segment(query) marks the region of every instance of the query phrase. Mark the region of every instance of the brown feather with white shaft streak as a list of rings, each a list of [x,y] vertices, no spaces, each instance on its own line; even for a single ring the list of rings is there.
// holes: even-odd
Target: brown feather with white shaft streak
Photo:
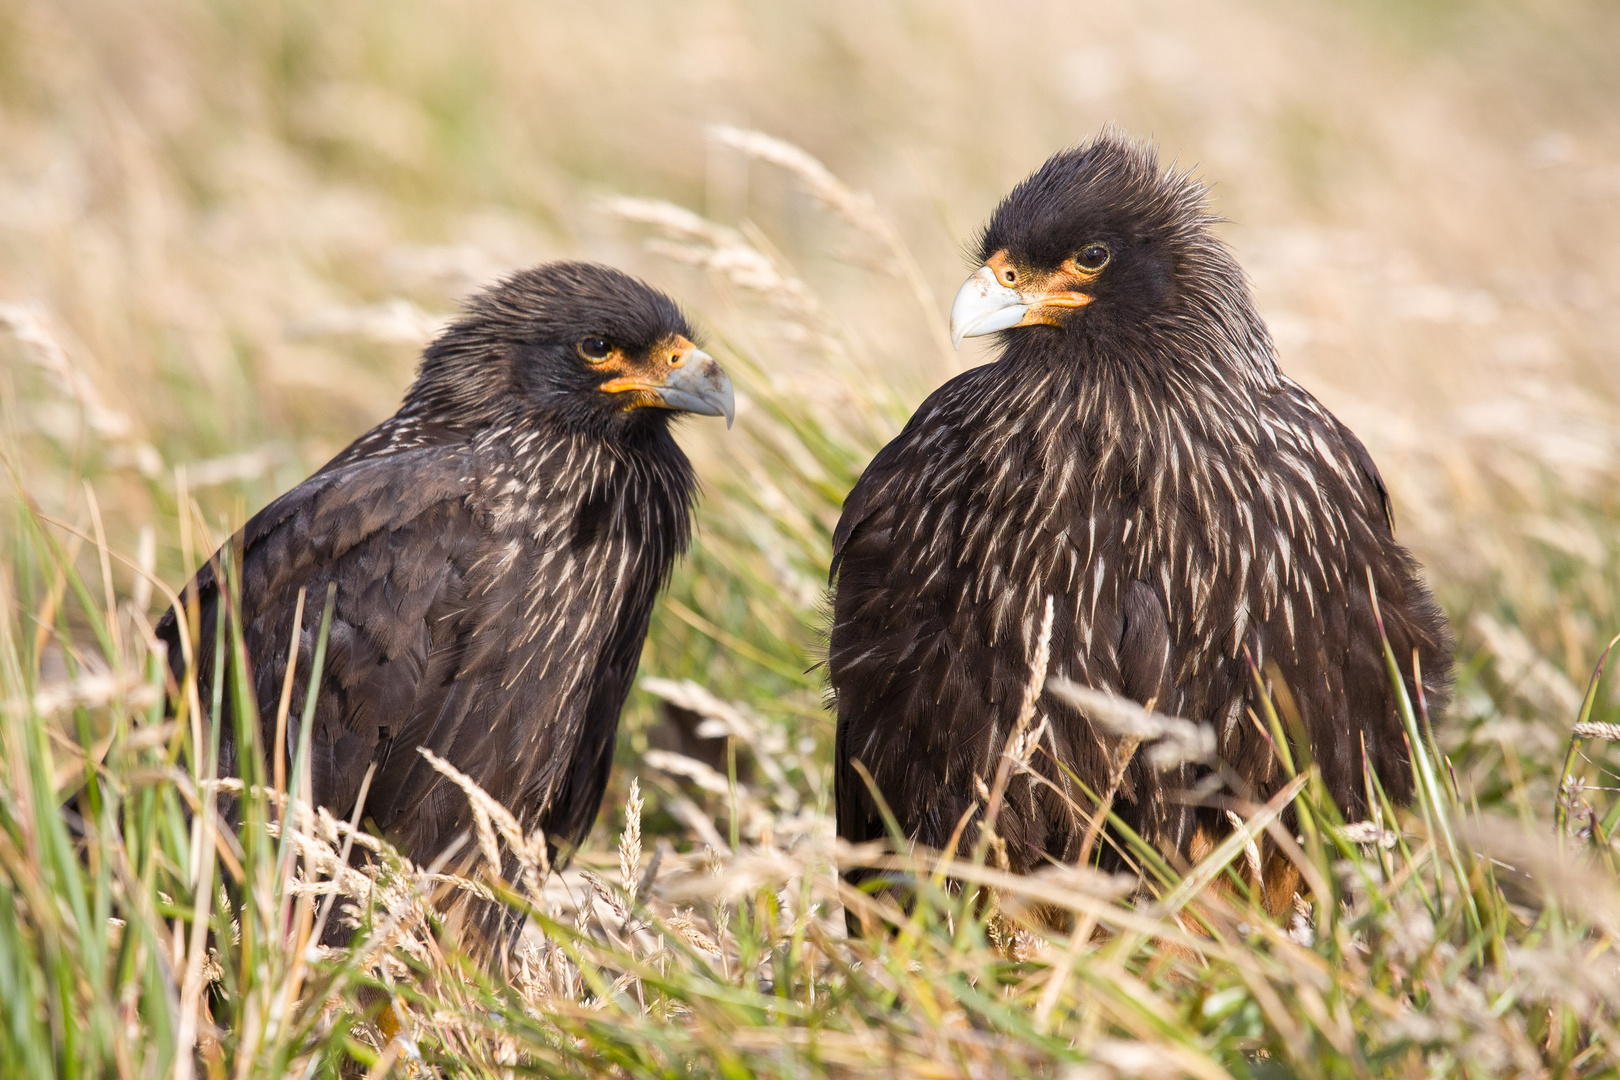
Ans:
[[[974,805],[979,782],[994,775],[1028,672],[1044,597],[1057,597],[1050,674],[1214,726],[1218,758],[1253,796],[1267,797],[1284,781],[1268,741],[1246,715],[1258,702],[1249,660],[1291,688],[1329,790],[1349,814],[1363,811],[1362,748],[1391,796],[1410,796],[1410,767],[1368,590],[1369,569],[1410,691],[1412,653],[1419,654],[1430,710],[1442,709],[1449,694],[1451,635],[1413,560],[1393,537],[1386,490],[1368,454],[1353,434],[1278,368],[1273,345],[1235,260],[1212,234],[1203,189],[1183,175],[1160,172],[1152,151],[1110,133],[1050,160],[999,206],[980,244],[979,259],[1045,279],[1093,241],[1107,246],[1107,264],[1085,284],[1088,302],[1002,332],[998,358],[942,385],[868,468],[848,498],[834,540],[835,596],[828,665],[838,711],[836,775],[839,835],[856,842],[884,836],[881,815],[852,762],[863,763],[909,838],[939,848]],[[1090,805],[1067,771],[1099,793],[1108,786],[1115,741],[1050,692],[1039,703],[1046,744],[1031,765],[1049,784],[1016,776],[996,822],[1015,870],[1078,858]],[[1139,754],[1123,773],[1114,810],[1165,851],[1187,854],[1196,829],[1225,833],[1225,815],[1177,800],[1207,770],[1188,765],[1159,773]]]
[[[336,584],[335,610],[310,740],[315,801],[342,818],[350,814],[368,764],[378,766],[363,812],[414,859],[426,864],[474,822],[465,795],[416,750],[427,746],[515,813],[525,833],[543,828],[554,857],[580,842],[595,817],[607,781],[619,714],[636,669],[656,594],[689,540],[696,478],[669,431],[670,409],[644,407],[604,388],[611,359],[637,378],[656,379],[692,357],[729,393],[719,368],[689,344],[690,328],[669,298],[614,270],[589,264],[556,263],[517,275],[472,300],[468,314],[431,345],[401,409],[308,479],[254,516],[228,549],[241,560],[241,622],[267,747],[293,633],[299,642],[287,747],[292,756],[327,587]],[[188,587],[200,599],[196,678],[208,701],[221,596],[211,564]],[[171,609],[157,625],[177,679],[183,678],[182,622]],[[229,715],[221,733],[221,771],[233,775],[240,763]],[[300,588],[308,598],[301,627],[291,625]]]

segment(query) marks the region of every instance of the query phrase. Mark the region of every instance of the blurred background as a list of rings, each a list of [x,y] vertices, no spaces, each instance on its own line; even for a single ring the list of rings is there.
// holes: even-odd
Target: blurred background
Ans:
[[[697,549],[660,607],[642,674],[691,679],[789,723],[807,764],[831,742],[816,662],[829,533],[849,483],[931,387],[986,357],[980,341],[949,351],[945,307],[968,267],[962,252],[1003,192],[1053,152],[1115,122],[1203,177],[1277,339],[1285,369],[1361,434],[1393,490],[1400,534],[1425,563],[1465,642],[1461,694],[1443,733],[1486,792],[1506,793],[1493,745],[1556,758],[1598,650],[1620,626],[1620,62],[1620,7],[1597,0],[1414,0],[980,4],[962,0],[569,4],[536,0],[286,0],[0,0],[0,444],[19,487],[49,515],[93,532],[176,587],[186,578],[179,510],[191,498],[216,539],[394,409],[422,347],[468,292],[512,269],[559,256],[607,260],[649,278],[686,304],[744,397],[736,431],[697,420],[681,430],[707,488]],[[652,697],[638,694],[627,717],[624,758],[668,740]],[[133,627],[165,604],[116,564],[111,572]]]

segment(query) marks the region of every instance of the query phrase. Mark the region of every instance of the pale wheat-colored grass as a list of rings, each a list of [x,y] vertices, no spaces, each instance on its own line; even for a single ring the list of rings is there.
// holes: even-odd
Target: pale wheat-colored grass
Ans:
[[[1620,180],[1614,12],[1597,3],[1098,5],[660,5],[638,0],[613,11],[507,0],[249,4],[19,1],[0,14],[0,441],[17,487],[49,521],[7,530],[3,796],[9,1003],[68,985],[70,1010],[13,1009],[7,1044],[33,1072],[84,1061],[127,1076],[173,1071],[193,1020],[201,1067],[243,1076],[325,1071],[374,1040],[356,985],[387,991],[422,1053],[486,1076],[520,1065],[543,1071],[1140,1075],[1598,1075],[1614,1069],[1613,679],[1582,690],[1620,615],[1614,492],[1620,473]],[[1281,830],[1278,807],[1234,808],[1239,832],[1198,868],[1154,864],[1124,883],[1072,870],[1011,882],[983,863],[948,868],[994,894],[1010,922],[983,922],[929,861],[893,858],[926,898],[895,939],[845,943],[840,905],[875,905],[839,885],[834,867],[866,859],[833,842],[817,631],[831,529],[848,485],[926,391],[983,353],[948,354],[940,306],[966,270],[960,251],[1001,193],[1051,151],[1116,120],[1206,177],[1290,372],[1362,434],[1392,487],[1401,534],[1421,556],[1465,640],[1458,703],[1436,729],[1422,812],[1340,823],[1300,781],[1301,833]],[[741,391],[738,429],[681,429],[706,485],[698,543],[656,616],[604,820],[571,869],[545,875],[544,846],[484,806],[479,870],[414,867],[382,851],[367,872],[339,870],[341,847],[371,841],[318,814],[290,814],[285,864],[273,788],[239,836],[201,815],[189,724],[165,728],[145,650],[157,576],[177,584],[208,543],[395,407],[419,348],[468,290],[508,270],[561,254],[615,261],[671,289],[694,314]],[[532,931],[494,968],[459,955],[435,908],[459,894],[529,906]],[[1261,838],[1295,849],[1318,902],[1291,925],[1275,925],[1241,898]],[[660,699],[697,711],[753,770],[747,779],[647,748]],[[312,927],[327,893],[346,896],[366,938],[347,959],[285,940],[285,927]],[[88,775],[104,779],[112,818],[70,835],[51,813]],[[1067,909],[1075,929],[1056,934],[1020,912]],[[235,897],[196,884],[256,883]]]

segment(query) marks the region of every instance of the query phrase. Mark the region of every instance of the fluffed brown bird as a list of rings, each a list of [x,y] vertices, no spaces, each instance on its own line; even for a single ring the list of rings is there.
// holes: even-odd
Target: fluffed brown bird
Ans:
[[[1411,795],[1410,761],[1369,593],[1369,571],[1410,693],[1415,650],[1430,711],[1443,709],[1450,690],[1451,634],[1413,559],[1395,538],[1386,488],[1362,443],[1311,395],[1284,375],[1239,266],[1213,233],[1204,189],[1185,175],[1161,172],[1152,149],[1111,133],[1054,156],[1003,200],[980,239],[979,262],[951,310],[954,338],[1000,332],[996,360],[954,378],[926,399],[899,436],[877,455],[847,499],[834,539],[835,597],[828,666],[837,706],[837,832],[857,843],[885,836],[880,811],[853,763],[862,763],[908,838],[934,848],[971,843],[1032,671],[1047,598],[1053,602],[1049,673],[1212,726],[1220,765],[1261,798],[1277,790],[1283,778],[1269,741],[1247,715],[1260,709],[1250,663],[1291,690],[1328,789],[1348,814],[1364,813],[1364,759],[1396,800]],[[1079,858],[1092,806],[1067,771],[1099,793],[1108,787],[1118,742],[1049,691],[1038,698],[1032,768],[1047,784],[1014,774],[995,825],[1013,870]],[[1178,800],[1208,769],[1185,766],[1160,773],[1140,754],[1125,769],[1113,809],[1163,851],[1191,855],[1229,828],[1222,813]]]
[[[335,606],[309,744],[314,800],[341,818],[351,813],[369,765],[377,765],[363,813],[414,859],[426,864],[473,823],[466,796],[417,753],[426,746],[468,775],[515,814],[526,829],[543,828],[554,855],[579,843],[594,821],[609,774],[619,714],[634,676],[656,594],[689,541],[696,484],[690,464],[670,434],[670,420],[680,412],[733,416],[732,388],[720,366],[693,343],[691,329],[671,299],[615,269],[566,261],[519,273],[471,300],[468,312],[431,344],[400,410],[253,517],[219,557],[240,559],[241,622],[265,748],[269,747],[293,634],[299,641],[286,746],[291,758],[328,586],[336,585]],[[216,623],[225,607],[212,563],[187,588],[197,602],[195,678],[205,703],[214,677]],[[157,626],[177,682],[187,675],[181,640],[188,621],[171,608]],[[236,774],[239,750],[228,711],[221,719],[221,773]],[[301,625],[292,624],[300,588],[308,596]]]

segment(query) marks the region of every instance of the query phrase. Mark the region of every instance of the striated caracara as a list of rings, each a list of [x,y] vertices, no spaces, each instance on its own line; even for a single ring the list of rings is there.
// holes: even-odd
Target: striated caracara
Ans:
[[[636,669],[655,597],[689,540],[697,482],[669,430],[679,412],[733,416],[732,385],[715,361],[696,346],[682,313],[666,295],[606,266],[563,262],[521,272],[471,300],[466,314],[430,345],[401,408],[309,478],[255,515],[221,556],[240,558],[241,621],[265,747],[269,747],[293,634],[299,641],[286,746],[291,757],[328,585],[336,585],[335,609],[309,744],[314,800],[340,817],[351,813],[368,766],[377,765],[363,812],[414,859],[426,863],[473,823],[466,797],[418,754],[418,746],[436,751],[564,852],[582,839],[594,820],[607,782],[619,715]],[[195,679],[208,702],[221,597],[212,563],[187,588],[197,602]],[[186,675],[180,640],[187,621],[171,609],[157,625],[177,681]],[[221,724],[221,774],[238,772],[229,716]],[[300,627],[292,625],[299,589],[308,596]]]
[[[882,815],[854,762],[862,763],[908,838],[934,848],[970,843],[1032,672],[1047,599],[1053,603],[1049,674],[1211,726],[1220,766],[1253,796],[1269,796],[1284,780],[1269,741],[1248,715],[1259,707],[1253,669],[1289,687],[1329,791],[1348,814],[1365,812],[1363,757],[1396,800],[1411,795],[1409,760],[1368,587],[1375,583],[1389,640],[1412,693],[1412,656],[1418,654],[1429,709],[1442,709],[1450,689],[1451,635],[1413,559],[1394,537],[1386,490],[1365,447],[1315,399],[1283,374],[1239,266],[1212,232],[1203,188],[1185,176],[1159,170],[1153,151],[1111,133],[1054,156],[1001,202],[979,242],[979,267],[961,288],[951,312],[954,339],[1000,332],[996,360],[952,379],[925,400],[899,436],[877,455],[847,499],[834,539],[835,596],[828,665],[837,708],[837,831],[852,842],[884,837]],[[1032,769],[1051,784],[1015,774],[996,822],[1010,868],[1021,872],[1080,857],[1093,804],[1072,781],[1108,788],[1118,741],[1049,691],[1037,700]],[[1157,771],[1138,754],[1120,777],[1113,809],[1135,830],[1165,851],[1194,856],[1227,827],[1223,813],[1179,798],[1211,767]]]

